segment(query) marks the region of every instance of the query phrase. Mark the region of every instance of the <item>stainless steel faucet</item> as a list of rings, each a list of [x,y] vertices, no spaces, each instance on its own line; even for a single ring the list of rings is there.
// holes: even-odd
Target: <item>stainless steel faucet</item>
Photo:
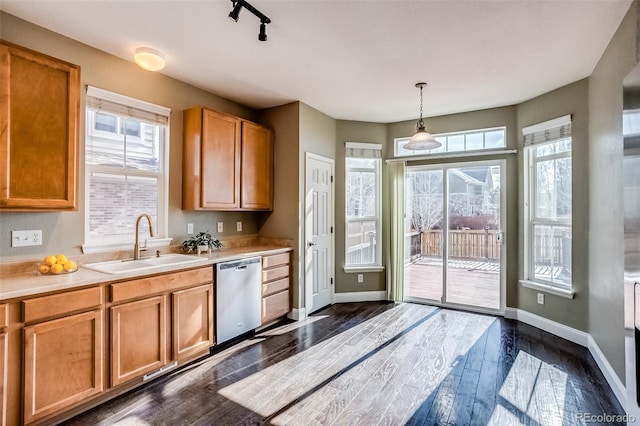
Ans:
[[[141,249],[139,245],[139,225],[140,221],[144,216],[147,220],[149,225],[149,229],[150,237],[154,237],[154,233],[152,223],[152,218],[147,214],[142,214],[136,219],[135,235],[134,256],[134,260],[140,260],[140,250],[146,250],[146,242],[144,247]]]

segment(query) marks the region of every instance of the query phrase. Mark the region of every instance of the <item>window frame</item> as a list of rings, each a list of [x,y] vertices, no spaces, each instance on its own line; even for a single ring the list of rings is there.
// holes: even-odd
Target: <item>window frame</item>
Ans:
[[[570,215],[562,217],[543,217],[538,214],[538,206],[536,198],[538,191],[537,164],[546,161],[553,161],[558,159],[569,158],[573,166],[573,143],[571,131],[569,134],[544,141],[537,141],[526,144],[523,150],[523,158],[525,169],[523,183],[523,190],[525,203],[524,208],[524,243],[523,278],[519,282],[525,287],[572,299],[575,294],[572,275],[569,283],[547,280],[535,276],[535,226],[546,226],[552,228],[568,228],[572,237],[573,235],[573,207]],[[524,128],[522,133],[526,136],[559,126],[559,123],[571,124],[571,116],[565,116],[553,120]],[[545,145],[564,143],[568,139],[571,143],[571,147],[567,150],[539,156],[535,150]],[[570,252],[573,247],[573,236],[571,239]],[[573,190],[571,186],[571,199],[573,195]]]
[[[394,158],[426,157],[446,155],[465,155],[482,154],[486,152],[493,152],[497,150],[502,150],[507,148],[507,137],[506,126],[497,126],[488,128],[476,129],[464,131],[458,131],[434,134],[435,139],[451,138],[463,136],[463,144],[465,149],[459,150],[454,150],[450,151],[446,149],[447,144],[444,140],[442,147],[433,150],[419,151],[413,151],[410,153],[404,154],[400,152],[400,145],[409,141],[411,137],[394,138]],[[501,131],[503,135],[504,144],[499,147],[486,147],[486,133]],[[477,135],[482,133],[483,144],[483,148],[477,149],[466,149],[467,143],[467,137],[473,135]]]
[[[353,272],[378,272],[383,270],[382,261],[382,144],[347,142],[345,146],[347,150],[345,154],[345,232],[344,245],[345,249],[344,262],[344,270],[346,273]],[[348,216],[348,193],[347,189],[349,181],[349,173],[374,173],[374,190],[376,198],[374,205],[375,211],[374,216]],[[376,235],[376,249],[374,255],[373,263],[349,263],[348,256],[349,245],[348,244],[348,235],[349,223],[374,222]],[[349,158],[365,158],[374,160],[374,168],[349,167]],[[361,149],[379,151],[378,157],[354,157],[348,155],[348,149]]]
[[[157,209],[157,217],[154,225],[155,237],[147,240],[148,247],[168,246],[172,239],[168,237],[168,219],[169,205],[168,201],[169,179],[170,126],[169,125],[170,109],[126,96],[87,85],[87,98],[97,99],[104,102],[105,106],[96,107],[94,101],[91,106],[87,101],[85,107],[84,173],[85,177],[84,217],[85,225],[82,249],[84,253],[91,253],[132,248],[135,240],[135,235],[129,234],[123,237],[99,238],[90,238],[90,193],[92,175],[106,175],[136,178],[152,178],[157,179],[158,204]],[[103,139],[114,139],[123,140],[126,147],[126,140],[140,142],[143,131],[144,125],[158,126],[158,171],[134,169],[117,166],[88,164],[87,146],[95,135]],[[95,113],[110,115],[116,117],[116,132],[95,129]],[[140,122],[139,131],[139,136],[127,135],[126,128],[121,133],[121,127],[125,119],[132,119]],[[146,118],[153,116],[160,117],[158,122]],[[126,218],[135,224],[135,218]],[[129,115],[122,111],[132,111]]]

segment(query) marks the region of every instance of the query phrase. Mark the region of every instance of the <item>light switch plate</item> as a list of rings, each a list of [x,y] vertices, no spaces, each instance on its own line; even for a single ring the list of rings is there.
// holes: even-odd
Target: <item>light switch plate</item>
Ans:
[[[544,305],[544,294],[542,293],[537,293],[537,303],[543,305]]]
[[[242,232],[243,226],[242,221],[238,221],[237,224],[237,232]]]
[[[189,234],[190,235],[194,233],[194,227],[193,223],[188,223],[187,226],[187,234]]]
[[[224,228],[223,226],[223,222],[217,222],[217,231],[218,233],[222,233]]]
[[[42,230],[21,230],[19,231],[12,231],[11,244],[12,247],[35,246],[42,245]]]
[[[363,283],[363,274],[358,274],[357,277],[357,282],[359,283]]]

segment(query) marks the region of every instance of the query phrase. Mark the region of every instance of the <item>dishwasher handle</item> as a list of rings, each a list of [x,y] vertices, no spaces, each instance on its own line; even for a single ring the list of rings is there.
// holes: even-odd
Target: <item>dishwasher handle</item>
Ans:
[[[242,265],[237,267],[234,269],[237,271],[245,270],[247,269],[247,265]]]

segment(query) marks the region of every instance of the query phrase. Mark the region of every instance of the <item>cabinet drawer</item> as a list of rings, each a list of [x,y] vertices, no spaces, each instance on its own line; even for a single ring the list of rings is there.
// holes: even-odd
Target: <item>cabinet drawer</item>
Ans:
[[[289,280],[290,282],[289,276],[281,279],[267,283],[262,285],[262,295],[263,297],[271,295],[289,289]]]
[[[275,255],[267,256],[262,257],[262,268],[270,268],[276,266],[284,265],[288,265],[290,261],[289,259],[290,257],[289,252]]]
[[[289,291],[284,291],[270,296],[264,297],[262,300],[262,322],[263,324],[287,314],[290,310],[289,299]]]
[[[289,265],[285,265],[271,269],[265,270],[262,271],[262,282],[264,283],[289,276]]]
[[[103,301],[102,292],[102,287],[94,287],[81,290],[71,291],[54,295],[36,298],[23,301],[23,308],[24,322],[29,322],[73,312],[97,307],[101,306]]]
[[[204,268],[144,278],[128,281],[111,285],[111,302],[118,302],[170,291],[199,284],[205,284],[213,281],[213,268],[209,266]]]
[[[8,324],[8,308],[7,304],[0,304],[0,328],[5,328]]]

